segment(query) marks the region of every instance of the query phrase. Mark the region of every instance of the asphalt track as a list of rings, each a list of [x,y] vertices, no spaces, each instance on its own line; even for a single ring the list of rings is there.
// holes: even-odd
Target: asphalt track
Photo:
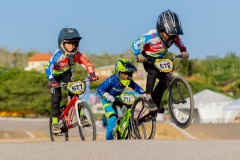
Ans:
[[[117,160],[121,159],[128,160],[162,160],[160,159],[167,160],[236,160],[240,159],[240,153],[238,150],[240,147],[240,134],[236,135],[235,134],[239,132],[239,125],[226,125],[231,127],[230,128],[222,127],[227,129],[218,129],[221,127],[216,127],[215,131],[224,133],[227,138],[223,139],[219,138],[215,139],[210,137],[216,137],[212,131],[210,136],[203,140],[202,136],[205,134],[209,134],[211,129],[214,129],[214,126],[208,127],[200,125],[194,125],[185,131],[183,132],[190,138],[178,140],[174,139],[160,140],[157,139],[153,140],[132,140],[110,141],[104,141],[104,130],[98,129],[98,140],[85,142],[73,138],[68,142],[50,142],[48,134],[48,119],[34,119],[0,118],[0,160],[39,160],[58,159],[73,160],[77,159],[92,160]],[[207,129],[202,130],[200,135],[198,129],[203,127]],[[227,133],[234,133],[235,137],[233,136],[226,136]],[[196,132],[196,134],[188,136],[187,132],[192,133]]]
[[[239,151],[240,145],[240,141],[227,140],[219,141],[209,141],[187,140],[135,140],[127,141],[100,141],[78,142],[59,142],[55,143],[51,142],[36,142],[28,143],[23,142],[21,143],[0,143],[0,160],[53,160],[58,159],[71,160],[139,160],[238,160],[240,155]]]

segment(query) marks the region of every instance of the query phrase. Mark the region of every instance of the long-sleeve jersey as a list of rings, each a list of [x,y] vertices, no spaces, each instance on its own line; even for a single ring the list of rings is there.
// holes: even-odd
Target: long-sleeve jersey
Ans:
[[[75,52],[74,60],[75,61],[71,62],[69,60],[64,54],[61,50],[57,50],[49,61],[48,65],[46,66],[46,70],[47,78],[50,79],[54,78],[54,76],[58,76],[59,75],[66,72],[72,72],[75,67],[76,62],[86,69],[89,74],[90,74],[94,73],[94,69],[89,60],[84,57],[79,51],[76,54]]]
[[[101,96],[106,92],[107,92],[111,95],[115,97],[115,96],[119,96],[124,90],[126,87],[121,84],[118,77],[115,74],[113,75],[108,78],[102,83],[98,86],[97,91]],[[132,80],[131,81],[128,87],[132,88],[135,91],[140,94],[142,94],[146,92],[137,84]]]
[[[144,51],[147,55],[157,58],[163,58],[167,52],[169,47],[174,43],[180,50],[182,53],[182,51],[186,51],[186,48],[182,42],[179,36],[178,36],[172,40],[168,41],[167,44],[163,43],[158,34],[156,29],[154,29],[150,30],[145,34],[144,34],[141,36],[136,40],[132,42],[131,43],[131,48],[135,56]]]

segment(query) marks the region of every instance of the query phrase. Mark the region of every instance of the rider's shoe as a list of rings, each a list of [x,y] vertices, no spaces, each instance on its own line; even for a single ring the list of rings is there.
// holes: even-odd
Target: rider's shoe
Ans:
[[[164,114],[165,110],[165,108],[161,105],[160,105],[157,110],[157,113]]]
[[[57,134],[61,132],[61,131],[60,127],[58,123],[54,123],[56,124],[52,124],[52,133]]]
[[[149,111],[152,112],[157,110],[157,106],[156,105],[152,99],[146,99],[144,102],[144,107],[148,108]]]
[[[90,121],[87,119],[85,115],[83,117],[83,123],[82,123],[84,127],[87,127],[91,125]]]

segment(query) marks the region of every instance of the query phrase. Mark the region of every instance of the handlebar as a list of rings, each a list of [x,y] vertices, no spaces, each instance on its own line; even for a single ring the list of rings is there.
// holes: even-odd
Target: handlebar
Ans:
[[[141,63],[146,62],[150,64],[153,64],[155,62],[155,58],[145,58],[145,61],[141,62],[137,60],[139,59],[136,60],[136,62]],[[175,55],[171,58],[172,62],[175,58],[183,58],[182,55],[183,54],[177,54],[179,55]]]
[[[53,88],[66,87],[68,83],[67,81],[67,83],[63,82],[61,82],[60,81],[59,86]],[[85,79],[80,79],[80,81],[84,81],[85,82],[89,81],[89,82],[91,81],[87,78]],[[77,81],[79,80],[75,80],[72,82]],[[70,82],[71,82],[71,81],[70,80]]]

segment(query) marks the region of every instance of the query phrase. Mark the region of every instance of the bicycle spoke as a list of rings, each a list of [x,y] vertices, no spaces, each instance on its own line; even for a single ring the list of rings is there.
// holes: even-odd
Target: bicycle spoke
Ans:
[[[184,128],[188,127],[191,123],[193,116],[194,110],[194,106],[192,94],[191,89],[188,83],[183,79],[179,77],[175,77],[171,82],[169,90],[169,98],[168,100],[171,116],[173,120],[179,127]]]
[[[148,109],[144,107],[143,102],[143,101],[141,98],[136,100],[132,108],[132,115],[133,126],[134,132],[137,137],[137,138],[142,139],[151,139],[153,138],[155,134],[156,120],[152,113],[150,113]]]
[[[79,109],[80,113],[79,116],[81,124],[81,126],[79,126],[80,137],[83,138],[81,139],[86,141],[91,140],[96,140],[96,128],[94,118],[90,108],[86,102],[82,102],[81,105],[80,107],[79,105]]]

